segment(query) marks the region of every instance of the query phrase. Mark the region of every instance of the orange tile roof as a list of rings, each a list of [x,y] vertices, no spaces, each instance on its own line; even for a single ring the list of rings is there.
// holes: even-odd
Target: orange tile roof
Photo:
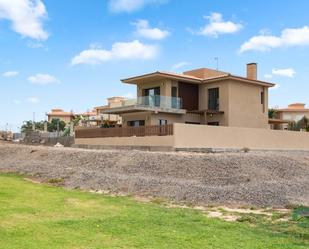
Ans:
[[[197,83],[205,83],[213,80],[232,79],[244,82],[261,85],[269,87],[272,87],[276,85],[274,84],[269,82],[257,80],[247,79],[249,78],[234,75],[220,71],[210,70],[212,69],[201,68],[203,69],[191,70],[193,71],[188,71],[182,74],[181,73],[177,73],[164,71],[158,71],[151,73],[133,77],[120,80],[125,83],[129,83],[134,84],[136,80],[140,80],[146,78],[157,77],[155,76],[161,77],[165,77],[177,79],[184,79]],[[205,75],[201,77],[197,77],[192,75],[188,75],[188,72],[198,71],[196,70],[207,70],[212,73],[208,76]]]

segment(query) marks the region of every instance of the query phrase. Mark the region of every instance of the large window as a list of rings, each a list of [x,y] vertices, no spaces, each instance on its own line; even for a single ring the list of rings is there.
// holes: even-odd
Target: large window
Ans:
[[[208,109],[210,110],[214,110],[219,111],[219,88],[211,88],[213,89],[208,89]]]
[[[172,100],[171,107],[174,108],[178,108],[177,103],[177,87],[172,87],[171,90]]]
[[[155,87],[157,88],[152,88],[146,89],[144,90],[145,104],[151,106],[160,106],[160,87]]]
[[[133,127],[145,126],[145,120],[134,120],[132,121],[128,121],[127,124],[128,126]]]

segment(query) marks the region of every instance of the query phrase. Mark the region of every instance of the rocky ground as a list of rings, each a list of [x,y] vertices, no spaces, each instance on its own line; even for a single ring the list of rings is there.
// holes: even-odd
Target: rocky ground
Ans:
[[[298,203],[309,205],[309,152],[290,152],[258,151],[226,153],[157,152],[114,150],[90,150],[70,148],[55,148],[51,147],[19,145],[0,143],[0,171],[26,173],[47,182],[61,184],[70,188],[78,188],[88,190],[100,190],[118,193],[134,194],[140,196],[152,196],[160,198],[193,204],[229,204],[238,205],[283,207],[292,204]]]

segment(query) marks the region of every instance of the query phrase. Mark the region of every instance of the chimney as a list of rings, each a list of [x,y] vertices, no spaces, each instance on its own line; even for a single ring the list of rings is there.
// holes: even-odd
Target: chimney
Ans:
[[[253,80],[257,80],[257,63],[248,63],[247,66],[247,78]]]

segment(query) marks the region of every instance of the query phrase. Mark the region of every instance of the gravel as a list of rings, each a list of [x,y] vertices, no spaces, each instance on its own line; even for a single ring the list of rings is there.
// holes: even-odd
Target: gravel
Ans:
[[[0,148],[0,171],[4,171],[24,173],[46,180],[55,179],[63,179],[64,186],[71,188],[78,188],[88,190],[101,190],[113,192],[157,197],[175,201],[201,205],[214,204],[224,204],[247,205],[263,207],[282,207],[293,204],[300,204],[309,205],[309,152],[284,151],[262,151],[213,153],[174,152],[151,152],[131,150],[91,150],[72,148],[60,148],[7,144],[1,143]]]

